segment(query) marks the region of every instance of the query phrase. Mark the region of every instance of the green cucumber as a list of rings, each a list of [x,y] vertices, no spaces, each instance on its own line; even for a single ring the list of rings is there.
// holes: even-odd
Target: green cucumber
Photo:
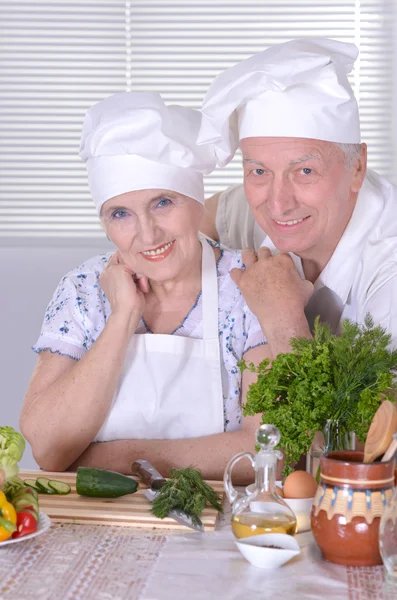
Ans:
[[[13,500],[12,504],[17,512],[29,507],[33,507],[34,510],[38,512],[39,510],[39,506],[37,500],[35,500],[31,495],[30,499],[29,497]]]
[[[36,490],[34,490],[30,487],[19,491],[16,494],[12,495],[11,499],[12,503],[21,499],[25,499],[27,498],[31,499],[36,502],[38,502],[38,494]]]
[[[27,487],[32,489],[37,492],[39,491],[36,485],[36,480],[32,479],[26,479],[25,478],[24,483]]]
[[[46,478],[39,478],[35,480],[29,479],[24,480],[24,484],[34,492],[34,493],[49,494],[68,495],[71,491],[71,487],[66,483],[56,480],[49,480]]]
[[[32,488],[25,488],[24,490],[15,494],[11,497],[11,502],[13,503],[22,499],[28,499],[34,502],[38,503],[38,495],[36,491],[32,490]]]
[[[133,493],[137,491],[139,486],[138,482],[134,479],[118,473],[101,469],[96,469],[85,467],[79,467],[77,471],[76,484],[76,490],[79,495],[92,497],[107,498],[114,498]]]
[[[54,492],[59,495],[66,495],[70,493],[71,492],[71,488],[67,483],[61,482],[57,480],[49,480],[48,486],[52,489],[53,489]]]
[[[56,494],[56,493],[53,488],[49,486],[49,479],[42,477],[36,478],[36,482],[35,486],[37,490],[38,489],[39,493],[52,494]]]

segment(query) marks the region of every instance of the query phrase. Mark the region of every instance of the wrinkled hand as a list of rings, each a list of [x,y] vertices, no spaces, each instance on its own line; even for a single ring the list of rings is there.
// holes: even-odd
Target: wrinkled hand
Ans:
[[[139,277],[123,262],[119,252],[116,252],[109,261],[100,278],[100,284],[110,304],[113,315],[123,315],[127,319],[132,320],[138,324],[143,314],[145,305],[145,295],[149,290],[149,285],[147,277]]]
[[[243,250],[242,259],[246,267],[245,271],[238,269],[231,270],[231,277],[238,286],[250,310],[257,316],[261,323],[269,324],[284,320],[286,316],[294,318],[294,315],[302,315],[305,307],[313,291],[313,284],[301,278],[291,257],[287,254],[280,254],[273,256],[268,248],[263,247],[258,250],[257,254],[252,250]]]

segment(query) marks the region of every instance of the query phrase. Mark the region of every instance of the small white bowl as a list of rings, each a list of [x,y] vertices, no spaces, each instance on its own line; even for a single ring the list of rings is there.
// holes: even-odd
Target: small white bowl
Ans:
[[[278,568],[296,556],[300,554],[301,550],[299,545],[295,538],[287,534],[277,534],[262,534],[236,540],[236,545],[243,556],[247,560],[255,567],[262,569],[273,569]],[[270,547],[277,546],[278,548]]]
[[[287,505],[293,510],[297,519],[297,529],[296,533],[300,533],[311,530],[310,520],[312,505],[315,497],[311,498],[297,499],[282,498]],[[255,484],[252,484],[246,487],[246,491],[248,495],[253,493],[255,489]],[[281,482],[275,482],[279,487],[283,487],[282,486]]]

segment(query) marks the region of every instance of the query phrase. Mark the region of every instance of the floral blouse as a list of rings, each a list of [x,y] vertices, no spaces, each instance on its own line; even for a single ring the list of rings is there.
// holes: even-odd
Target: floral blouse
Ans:
[[[101,333],[111,312],[109,303],[99,284],[99,277],[113,254],[110,253],[93,257],[65,275],[58,286],[47,308],[39,338],[33,349],[37,353],[46,350],[78,360],[83,357]],[[266,342],[257,319],[249,309],[236,285],[232,280],[229,273],[235,267],[243,267],[240,251],[221,250],[221,255],[217,263],[219,298],[218,305],[219,341],[220,345],[224,412],[224,431],[234,431],[241,427],[242,417],[240,391],[241,393],[241,375],[237,364],[248,350]],[[202,302],[200,293],[194,305],[181,324],[172,334],[188,337],[202,338]],[[143,319],[139,323],[136,333],[150,333]]]

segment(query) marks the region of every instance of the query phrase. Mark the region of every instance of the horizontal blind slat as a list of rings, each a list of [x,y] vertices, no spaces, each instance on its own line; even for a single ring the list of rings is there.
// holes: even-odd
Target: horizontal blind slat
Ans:
[[[396,11],[393,3],[362,0],[358,3],[354,0],[307,0],[301,3],[263,0],[242,2],[238,0],[163,1],[159,0],[132,1],[108,0],[3,0],[0,9],[0,234],[3,239],[104,238],[90,197],[85,168],[78,156],[80,132],[84,114],[90,105],[111,94],[126,90],[161,91],[167,102],[199,107],[209,84],[218,73],[266,47],[295,37],[324,36],[360,44],[358,67],[350,77],[359,99],[363,140],[369,142],[369,163],[382,173],[391,175],[393,171],[391,128],[394,92],[390,48],[392,40],[391,23]],[[206,196],[242,181],[241,156],[237,155],[227,167],[205,177]]]

